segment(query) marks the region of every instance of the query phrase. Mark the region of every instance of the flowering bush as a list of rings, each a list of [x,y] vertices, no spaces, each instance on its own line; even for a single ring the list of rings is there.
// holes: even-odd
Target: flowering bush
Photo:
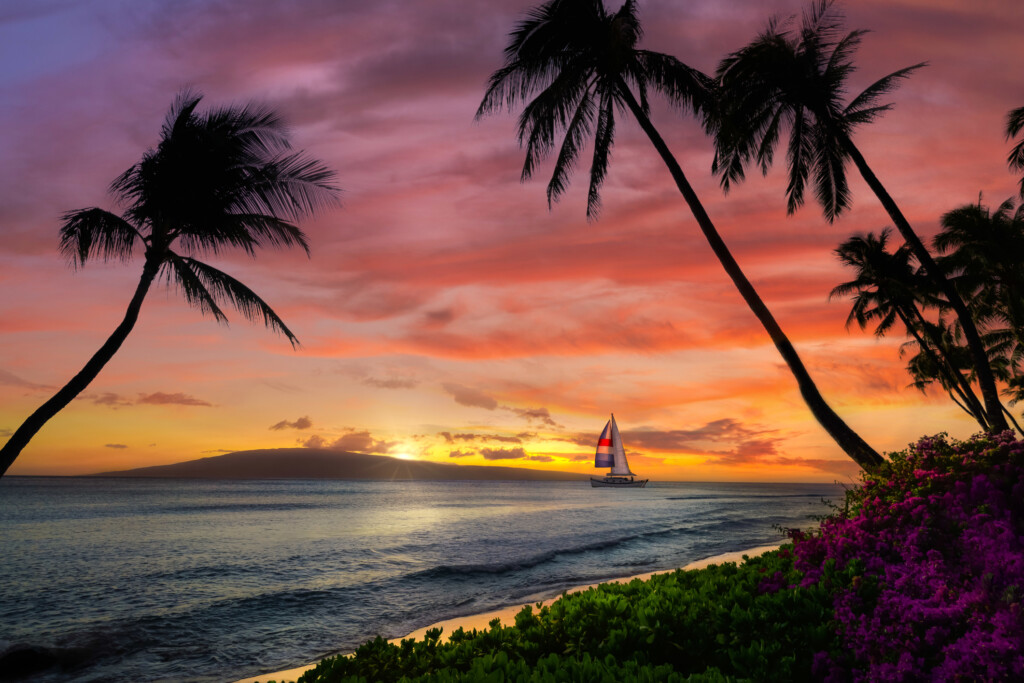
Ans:
[[[848,493],[846,512],[824,520],[817,534],[794,532],[796,568],[803,573],[801,586],[821,585],[834,594],[835,624],[848,649],[841,654],[822,652],[815,657],[815,675],[826,680],[1024,680],[1024,613],[1021,602],[1024,589],[1024,443],[1009,433],[976,437],[964,442],[948,441],[944,435],[922,439],[906,451],[893,454],[881,469],[865,476],[863,486]],[[769,590],[783,587],[777,581],[762,586]]]

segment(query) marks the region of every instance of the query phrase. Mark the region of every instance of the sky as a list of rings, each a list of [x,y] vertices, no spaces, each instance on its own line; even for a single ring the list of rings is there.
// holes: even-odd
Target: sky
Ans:
[[[565,197],[549,210],[544,193],[551,161],[524,183],[513,113],[473,120],[489,75],[501,65],[506,36],[534,2],[267,0],[8,0],[0,6],[0,367],[0,440],[76,373],[119,323],[141,271],[141,260],[70,267],[56,251],[61,214],[91,205],[116,210],[107,185],[157,143],[163,115],[183,87],[201,90],[205,106],[263,102],[285,115],[294,145],[336,169],[343,204],[301,224],[312,245],[309,259],[300,250],[221,255],[207,260],[249,285],[275,309],[302,343],[295,351],[285,339],[228,311],[230,326],[202,316],[164,284],[151,291],[134,332],[90,387],[42,429],[8,473],[68,475],[171,463],[252,448],[325,447],[462,464],[494,464],[593,473],[593,446],[610,413],[616,416],[634,472],[659,481],[854,481],[857,469],[813,420],[780,357],[714,258],[660,159],[637,125],[620,116],[599,220],[586,220],[586,161]],[[889,98],[895,106],[882,120],[856,132],[855,143],[921,235],[930,237],[944,212],[979,199],[994,205],[1013,195],[1017,181],[1006,168],[1005,115],[1023,104],[1024,4],[1014,0],[860,0],[844,5],[848,28],[871,28],[857,56],[854,91],[903,66],[928,61]],[[882,339],[845,325],[850,302],[827,297],[832,287],[850,278],[832,253],[840,241],[890,224],[861,178],[851,171],[852,209],[831,226],[812,203],[787,218],[782,166],[723,193],[710,173],[711,146],[696,122],[677,111],[655,104],[651,115],[738,261],[794,343],[827,401],[878,451],[898,450],[927,433],[968,437],[977,427],[943,395],[909,389],[898,336]],[[799,14],[807,4],[793,0],[639,0],[643,48],[668,53],[705,72],[754,37],[770,17]]]

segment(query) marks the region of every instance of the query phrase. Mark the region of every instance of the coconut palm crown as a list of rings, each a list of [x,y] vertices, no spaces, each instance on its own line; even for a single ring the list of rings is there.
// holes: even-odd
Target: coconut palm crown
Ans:
[[[249,320],[262,322],[297,346],[298,339],[270,306],[243,283],[197,258],[237,248],[253,257],[261,248],[298,246],[309,253],[308,241],[295,222],[337,202],[338,191],[332,184],[335,174],[319,161],[291,149],[282,119],[269,108],[255,104],[196,111],[202,95],[186,90],[178,95],[165,119],[157,147],[146,152],[141,160],[115,179],[110,189],[124,210],[120,214],[94,207],[65,213],[60,231],[60,250],[77,269],[93,259],[127,261],[142,250],[143,272],[122,322],[76,376],[30,416],[0,450],[0,477],[44,424],[86,388],[117,351],[135,325],[145,296],[157,278],[174,284],[189,304],[220,322],[228,321],[222,307],[229,304]]]
[[[601,0],[552,0],[530,10],[512,33],[504,52],[506,64],[491,75],[485,95],[477,111],[477,118],[506,108],[512,112],[521,101],[526,103],[518,121],[518,137],[526,152],[521,178],[530,179],[539,163],[554,150],[560,133],[562,140],[547,189],[548,204],[556,202],[568,187],[569,180],[585,144],[592,137],[593,146],[587,206],[587,217],[596,218],[600,208],[600,189],[605,178],[614,140],[616,111],[627,109],[649,114],[648,90],[654,89],[676,105],[701,113],[709,100],[710,78],[671,56],[636,48],[643,34],[634,0],[628,0],[614,13],[609,13]]]

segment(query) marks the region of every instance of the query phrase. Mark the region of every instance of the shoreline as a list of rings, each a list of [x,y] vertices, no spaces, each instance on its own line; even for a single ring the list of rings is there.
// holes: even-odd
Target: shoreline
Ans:
[[[451,633],[461,627],[468,631],[474,629],[480,630],[488,628],[490,621],[496,618],[500,619],[503,625],[513,624],[515,615],[526,605],[536,606],[538,602],[549,605],[561,597],[562,593],[542,601],[535,600],[515,604],[496,610],[454,618],[434,623],[397,638],[389,639],[389,643],[398,644],[403,640],[411,638],[421,639],[428,630],[440,627],[443,631],[441,641],[446,641]],[[754,547],[749,549],[720,554],[692,562],[680,568],[685,571],[701,569],[713,564],[741,561],[743,556],[757,556],[778,548],[783,544],[779,543]],[[279,683],[293,682],[305,672],[317,666],[320,660],[305,665],[285,670],[263,674],[234,681],[234,683],[259,683],[273,680]],[[677,571],[671,568],[573,587],[562,592],[569,593],[580,592],[604,583],[627,583],[635,579],[648,580],[652,575]]]

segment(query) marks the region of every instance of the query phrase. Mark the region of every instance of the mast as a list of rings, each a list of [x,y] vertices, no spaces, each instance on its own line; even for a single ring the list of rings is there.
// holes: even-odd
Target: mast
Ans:
[[[626,457],[617,425],[613,413],[610,421],[612,429],[613,464],[610,473],[613,476],[636,476],[630,470]]]

